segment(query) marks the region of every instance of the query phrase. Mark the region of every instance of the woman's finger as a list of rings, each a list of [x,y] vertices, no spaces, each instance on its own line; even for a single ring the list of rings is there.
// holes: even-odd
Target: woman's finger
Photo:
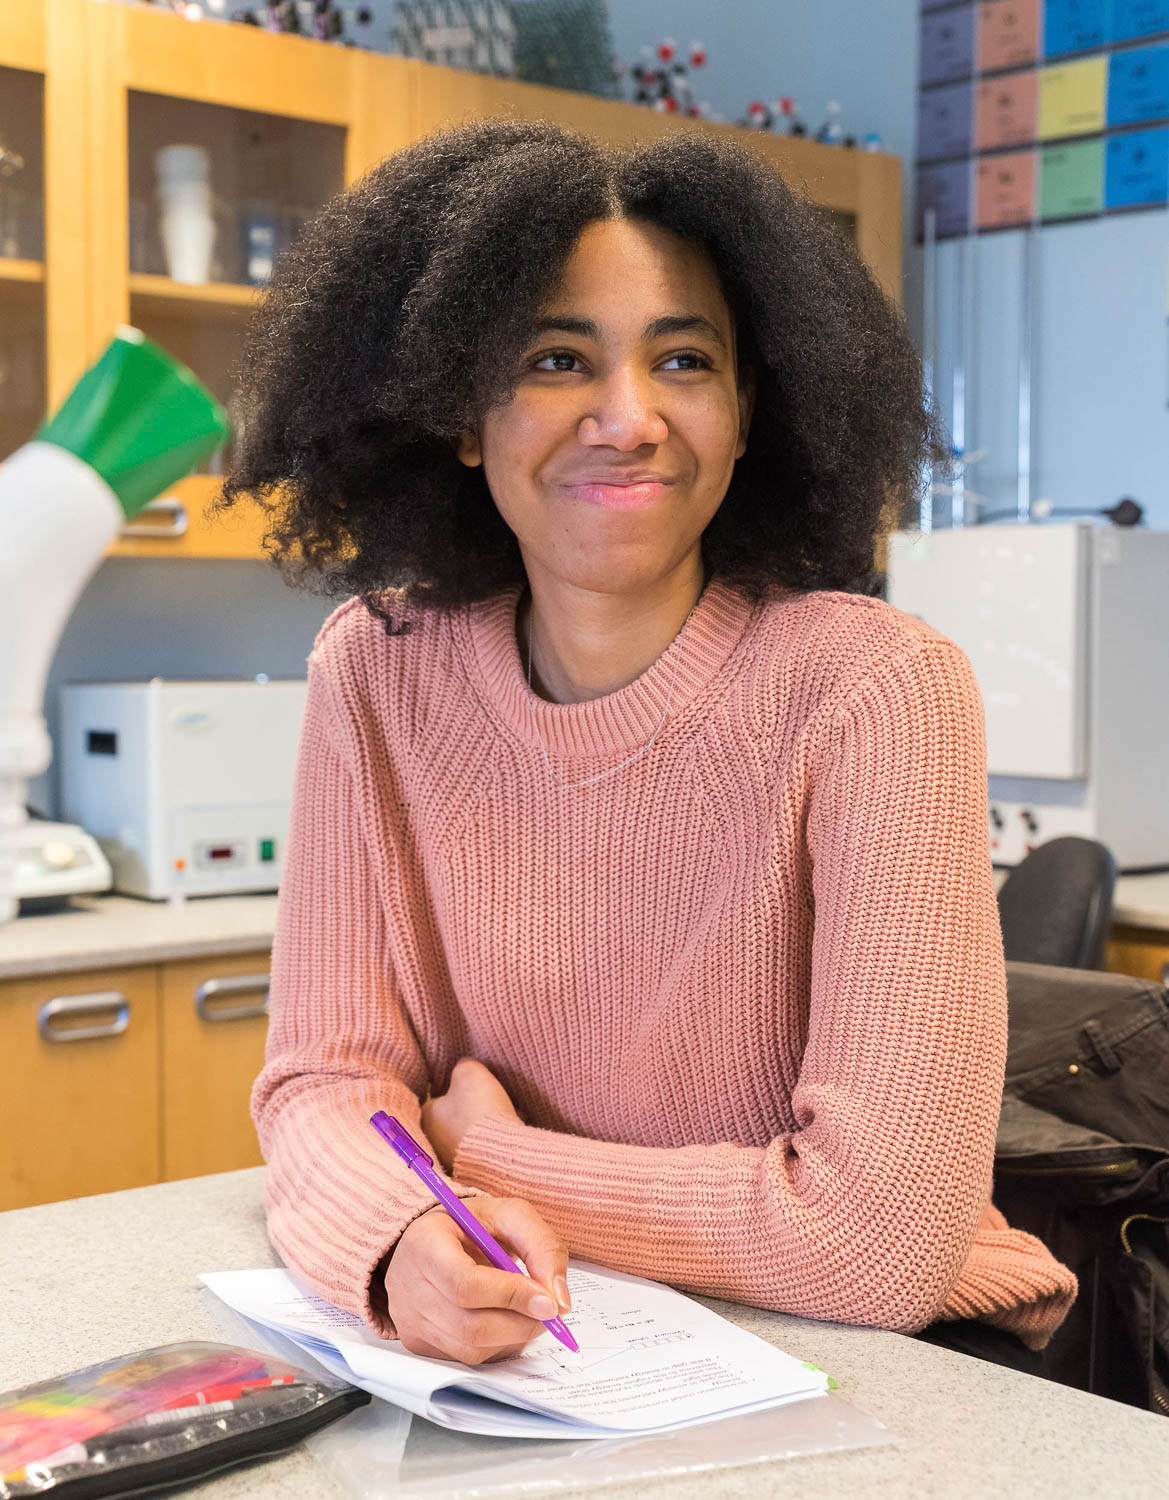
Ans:
[[[492,1230],[511,1253],[522,1259],[532,1279],[550,1290],[557,1299],[560,1310],[568,1310],[572,1304],[567,1283],[568,1249],[556,1233],[530,1204],[521,1199],[499,1199],[492,1202]]]
[[[427,1274],[435,1293],[463,1309],[505,1309],[542,1322],[558,1316],[559,1306],[544,1287],[528,1277],[478,1264],[471,1256],[457,1225],[450,1219],[449,1232],[435,1235],[429,1247]],[[491,1226],[493,1233],[498,1224],[493,1213]]]

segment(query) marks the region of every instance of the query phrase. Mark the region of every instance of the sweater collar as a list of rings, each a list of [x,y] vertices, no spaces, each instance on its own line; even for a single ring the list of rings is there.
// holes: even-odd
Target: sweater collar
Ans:
[[[637,748],[649,739],[661,720],[673,677],[674,685],[663,736],[707,685],[716,679],[744,635],[755,611],[747,600],[717,577],[709,580],[690,617],[679,649],[678,638],[638,677],[616,692],[575,704],[552,704],[529,689],[517,639],[516,617],[523,584],[468,607],[456,626],[468,665],[479,679],[488,703],[516,736],[533,745],[542,743],[549,754],[584,756]]]

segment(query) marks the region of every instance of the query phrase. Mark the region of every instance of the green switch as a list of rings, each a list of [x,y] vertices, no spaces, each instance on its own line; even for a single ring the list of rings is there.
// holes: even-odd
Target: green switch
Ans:
[[[261,839],[259,846],[259,857],[261,862],[273,862],[275,859],[275,840],[271,839]]]

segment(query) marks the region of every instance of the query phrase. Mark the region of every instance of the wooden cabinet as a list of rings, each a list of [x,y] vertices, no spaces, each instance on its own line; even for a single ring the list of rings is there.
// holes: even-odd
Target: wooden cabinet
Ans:
[[[0,1093],[0,1209],[116,1190],[158,1180],[160,1170],[159,983],[155,966],[87,971],[0,984],[0,1051],[4,1081]]]
[[[295,236],[295,226],[380,158],[409,141],[409,88],[405,62],[239,26],[192,25],[165,11],[80,0],[49,0],[49,4],[81,5],[92,65],[92,128],[85,144],[92,230],[89,265],[89,340],[95,355],[118,323],[132,323],[190,367],[225,406],[230,404],[236,357],[256,291],[247,281],[243,243],[249,214],[270,215],[279,247]],[[111,555],[129,557],[258,558],[266,518],[252,506],[221,518],[206,513],[228,455],[212,455],[199,474],[177,486],[112,545]],[[176,142],[201,146],[209,153],[216,234],[211,280],[197,286],[176,282],[167,275],[156,208],[155,151]],[[376,82],[368,75],[382,63]]]
[[[44,248],[44,73],[23,67],[0,65],[0,457],[32,438],[46,411],[46,342]],[[0,47],[5,43],[4,23],[0,21]],[[18,53],[29,62],[28,48]],[[7,37],[15,52],[16,37]]]
[[[289,228],[390,153],[448,123],[499,114],[557,120],[609,143],[625,143],[677,129],[725,133],[762,155],[841,225],[889,295],[899,301],[901,273],[900,174],[897,158],[671,117],[623,102],[472,74],[243,26],[185,22],[166,8],[104,3],[100,0],[43,0],[43,4],[0,4],[0,143],[8,133],[23,159],[22,194],[33,210],[19,244],[0,241],[0,366],[20,371],[17,382],[0,383],[0,460],[26,439],[106,345],[116,325],[132,323],[184,361],[223,402],[230,397],[235,360],[255,289],[245,283],[239,240],[250,199],[277,203]],[[166,496],[109,550],[121,557],[257,558],[266,520],[254,506],[224,517],[207,515],[226,456],[216,456]],[[181,284],[165,274],[155,203],[154,152],[177,141],[209,150],[218,233],[213,277],[200,285]]]
[[[249,1112],[250,1089],[262,1065],[267,1025],[268,953],[167,963],[160,969],[163,1013],[161,1177],[168,1180],[259,1165],[262,1160]]]
[[[177,482],[123,528],[122,536],[111,546],[110,554],[118,557],[255,559],[260,556],[266,516],[257,506],[240,506],[221,516],[209,512],[219,490],[219,481],[212,475],[193,474]]]
[[[1114,925],[1107,946],[1105,966],[1108,971],[1147,979],[1160,984],[1169,982],[1169,931]]]
[[[264,1061],[269,953],[249,953],[0,982],[0,1210],[257,1165],[262,1161],[249,1113],[250,1089]]]

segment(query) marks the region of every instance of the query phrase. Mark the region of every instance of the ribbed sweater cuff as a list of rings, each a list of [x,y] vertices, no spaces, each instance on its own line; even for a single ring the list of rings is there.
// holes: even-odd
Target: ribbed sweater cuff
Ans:
[[[341,1101],[309,1096],[288,1103],[262,1133],[268,1158],[265,1189],[269,1238],[280,1256],[323,1297],[360,1316],[376,1331],[388,1337],[396,1337],[385,1311],[371,1302],[373,1276],[411,1222],[436,1204],[435,1196],[363,1125],[373,1111],[387,1102],[410,1121],[409,1101],[392,1100],[392,1090],[380,1084],[356,1096],[347,1093]],[[458,1197],[479,1196],[481,1191],[469,1183],[447,1180]]]
[[[500,1196],[506,1195],[510,1189],[506,1174],[507,1164],[515,1160],[516,1151],[524,1154],[528,1138],[539,1132],[517,1120],[502,1116],[491,1116],[477,1122],[462,1136],[451,1170],[456,1180],[475,1183]]]
[[[438,1203],[436,1198],[420,1187],[413,1201],[387,1200],[362,1222],[349,1225],[342,1249],[339,1245],[330,1252],[294,1208],[285,1209],[268,1191],[268,1234],[280,1257],[327,1299],[358,1313],[374,1331],[387,1338],[397,1338],[397,1332],[383,1305],[379,1307],[373,1297],[374,1278],[411,1223]],[[484,1196],[481,1189],[451,1182],[452,1189],[461,1200]]]
[[[590,1139],[547,1130],[503,1117],[491,1117],[477,1123],[463,1135],[451,1172],[460,1181],[473,1183],[494,1196],[522,1198],[536,1208],[568,1244],[571,1252],[592,1259],[615,1238],[630,1248],[630,1234],[641,1240],[634,1223],[645,1213],[649,1158],[661,1158],[667,1153],[626,1147],[615,1150]],[[599,1218],[595,1209],[603,1202],[606,1212]],[[616,1268],[630,1271],[634,1267],[622,1263]],[[648,1159],[634,1164],[640,1154]]]
[[[437,1205],[438,1201],[433,1195],[426,1194],[409,1215],[398,1220],[390,1233],[384,1223],[371,1234],[367,1232],[363,1242],[365,1247],[362,1259],[362,1279],[361,1314],[370,1327],[382,1337],[392,1340],[398,1338],[398,1332],[384,1305],[384,1287],[379,1298],[374,1290],[377,1280],[384,1272],[383,1266],[411,1223]],[[461,1186],[453,1182],[449,1184],[459,1198],[463,1200],[485,1196],[481,1189]]]
[[[1004,1229],[981,1234],[956,1286],[951,1291],[938,1316],[943,1320],[976,1319],[1012,1332],[1029,1348],[1037,1351],[1047,1346],[1078,1294],[1078,1279],[1067,1267],[1055,1259],[1041,1242],[1023,1231]]]

